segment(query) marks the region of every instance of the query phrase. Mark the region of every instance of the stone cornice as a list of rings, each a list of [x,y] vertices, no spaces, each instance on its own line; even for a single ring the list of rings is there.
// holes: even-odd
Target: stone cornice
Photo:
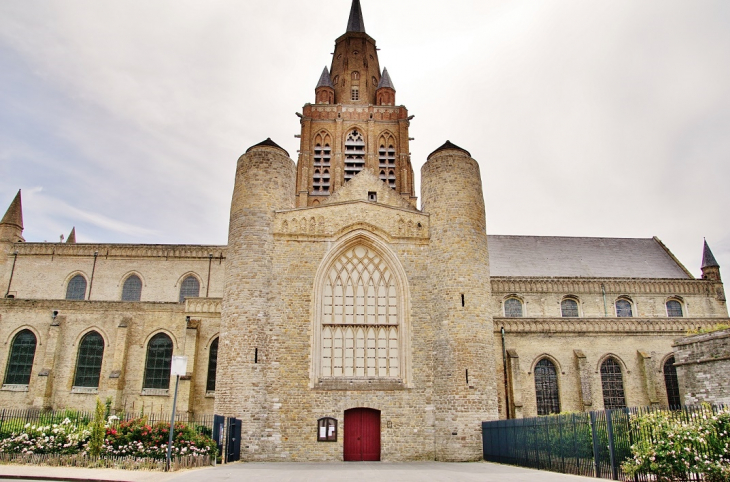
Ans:
[[[659,294],[688,295],[697,294],[714,296],[714,282],[694,279],[651,279],[629,278],[539,278],[497,277],[491,277],[492,292],[496,294],[525,293],[550,293],[579,294],[601,294],[603,286],[607,294],[615,295],[628,294]]]
[[[700,327],[712,326],[718,323],[730,321],[726,318],[618,318],[614,317],[598,318],[513,318],[495,317],[493,321],[495,334],[503,327],[507,333],[628,333],[685,335],[688,330]]]
[[[8,312],[12,310],[29,311],[45,309],[49,310],[49,320],[52,311],[58,311],[62,314],[73,312],[107,312],[112,311],[116,314],[132,314],[136,312],[153,312],[158,311],[183,313],[186,306],[180,303],[158,302],[136,302],[114,301],[79,301],[44,299],[10,299],[0,298],[0,312]]]
[[[76,244],[54,243],[16,243],[13,249],[18,251],[18,256],[57,256],[80,257],[93,257],[95,252],[101,257],[106,258],[154,258],[177,259],[208,259],[211,253],[214,259],[226,258],[227,246],[215,245],[144,245],[122,244]]]
[[[222,306],[222,298],[189,298],[185,300],[185,312],[190,313],[201,314],[205,313],[220,314]]]

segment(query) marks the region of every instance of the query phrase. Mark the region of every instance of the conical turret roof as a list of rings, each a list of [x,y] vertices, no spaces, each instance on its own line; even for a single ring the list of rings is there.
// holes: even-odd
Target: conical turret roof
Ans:
[[[446,150],[458,150],[464,152],[471,157],[471,154],[466,150],[452,143],[448,140],[444,143],[444,144],[435,150],[430,154],[429,155],[427,159],[428,159],[435,154],[441,151]]]
[[[701,268],[715,267],[719,267],[719,265],[710,249],[708,244],[705,239],[704,246],[702,264]]]
[[[18,226],[22,231],[23,227],[22,204],[21,197],[21,191],[19,190],[14,199],[11,203],[8,209],[0,222],[0,224],[8,224]]]
[[[75,227],[72,227],[72,229],[66,241],[67,244],[76,244],[76,236]]]
[[[359,32],[366,33],[363,17],[361,6],[359,0],[353,0],[347,27],[347,32]]]
[[[330,73],[326,66],[325,66],[322,73],[320,78],[315,88],[316,89],[323,87],[329,87],[334,89],[334,85],[331,79]]]
[[[381,77],[380,81],[378,84],[377,89],[385,88],[389,88],[395,90],[394,86],[387,70],[387,68],[384,68]]]
[[[283,151],[288,156],[289,156],[288,152],[269,138],[267,138],[267,139],[259,143],[252,146],[247,149],[246,153],[250,152],[253,149],[257,147],[270,147],[277,148]]]

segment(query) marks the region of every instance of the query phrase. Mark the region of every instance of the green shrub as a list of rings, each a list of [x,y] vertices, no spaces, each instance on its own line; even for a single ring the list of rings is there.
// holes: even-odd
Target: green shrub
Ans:
[[[166,457],[170,424],[165,422],[159,422],[153,425],[147,424],[147,419],[143,417],[126,422],[121,422],[118,428],[107,428],[104,449],[104,453],[109,455],[147,457],[162,459]],[[172,456],[203,455],[210,455],[215,458],[217,451],[217,446],[211,438],[197,432],[193,427],[177,421],[174,426]]]

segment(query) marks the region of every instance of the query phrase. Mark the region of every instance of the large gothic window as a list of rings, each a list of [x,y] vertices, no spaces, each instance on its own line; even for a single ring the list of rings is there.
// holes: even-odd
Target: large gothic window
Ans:
[[[68,282],[66,294],[66,300],[85,300],[86,294],[87,283],[85,278],[81,275],[77,274]]]
[[[169,389],[169,385],[171,365],[173,349],[173,343],[169,336],[163,333],[158,333],[151,338],[148,344],[144,375],[144,381],[143,388],[158,389]]]
[[[104,348],[104,341],[101,335],[95,331],[91,331],[84,336],[79,344],[73,387],[85,387],[98,388],[99,384]]]
[[[4,385],[29,385],[37,342],[35,334],[29,330],[25,329],[16,334],[12,342],[4,380]]]
[[[614,358],[607,358],[601,365],[600,369],[604,407],[606,409],[626,408],[626,405],[622,373],[620,364]]]
[[[360,244],[347,250],[334,262],[326,273],[319,301],[322,307],[319,311],[320,335],[319,374],[320,378],[359,377],[371,377],[403,379],[400,338],[402,334],[399,287],[395,277],[385,260],[373,250]]]
[[[536,364],[534,369],[537,409],[538,415],[547,415],[560,412],[560,404],[556,366],[548,359],[544,358]]]
[[[345,170],[344,179],[346,183],[348,181],[353,177],[359,173],[363,169],[365,165],[366,146],[364,138],[361,132],[357,129],[353,129],[347,136],[345,142]]]
[[[663,370],[664,377],[667,394],[668,404],[670,408],[677,408],[681,406],[681,401],[677,373],[675,365],[675,358],[672,356],[664,363]]]

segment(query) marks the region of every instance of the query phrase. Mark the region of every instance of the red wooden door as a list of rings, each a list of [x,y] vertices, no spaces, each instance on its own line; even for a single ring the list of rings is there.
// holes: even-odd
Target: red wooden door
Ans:
[[[355,408],[345,411],[344,424],[344,461],[380,461],[380,411],[366,408]]]

